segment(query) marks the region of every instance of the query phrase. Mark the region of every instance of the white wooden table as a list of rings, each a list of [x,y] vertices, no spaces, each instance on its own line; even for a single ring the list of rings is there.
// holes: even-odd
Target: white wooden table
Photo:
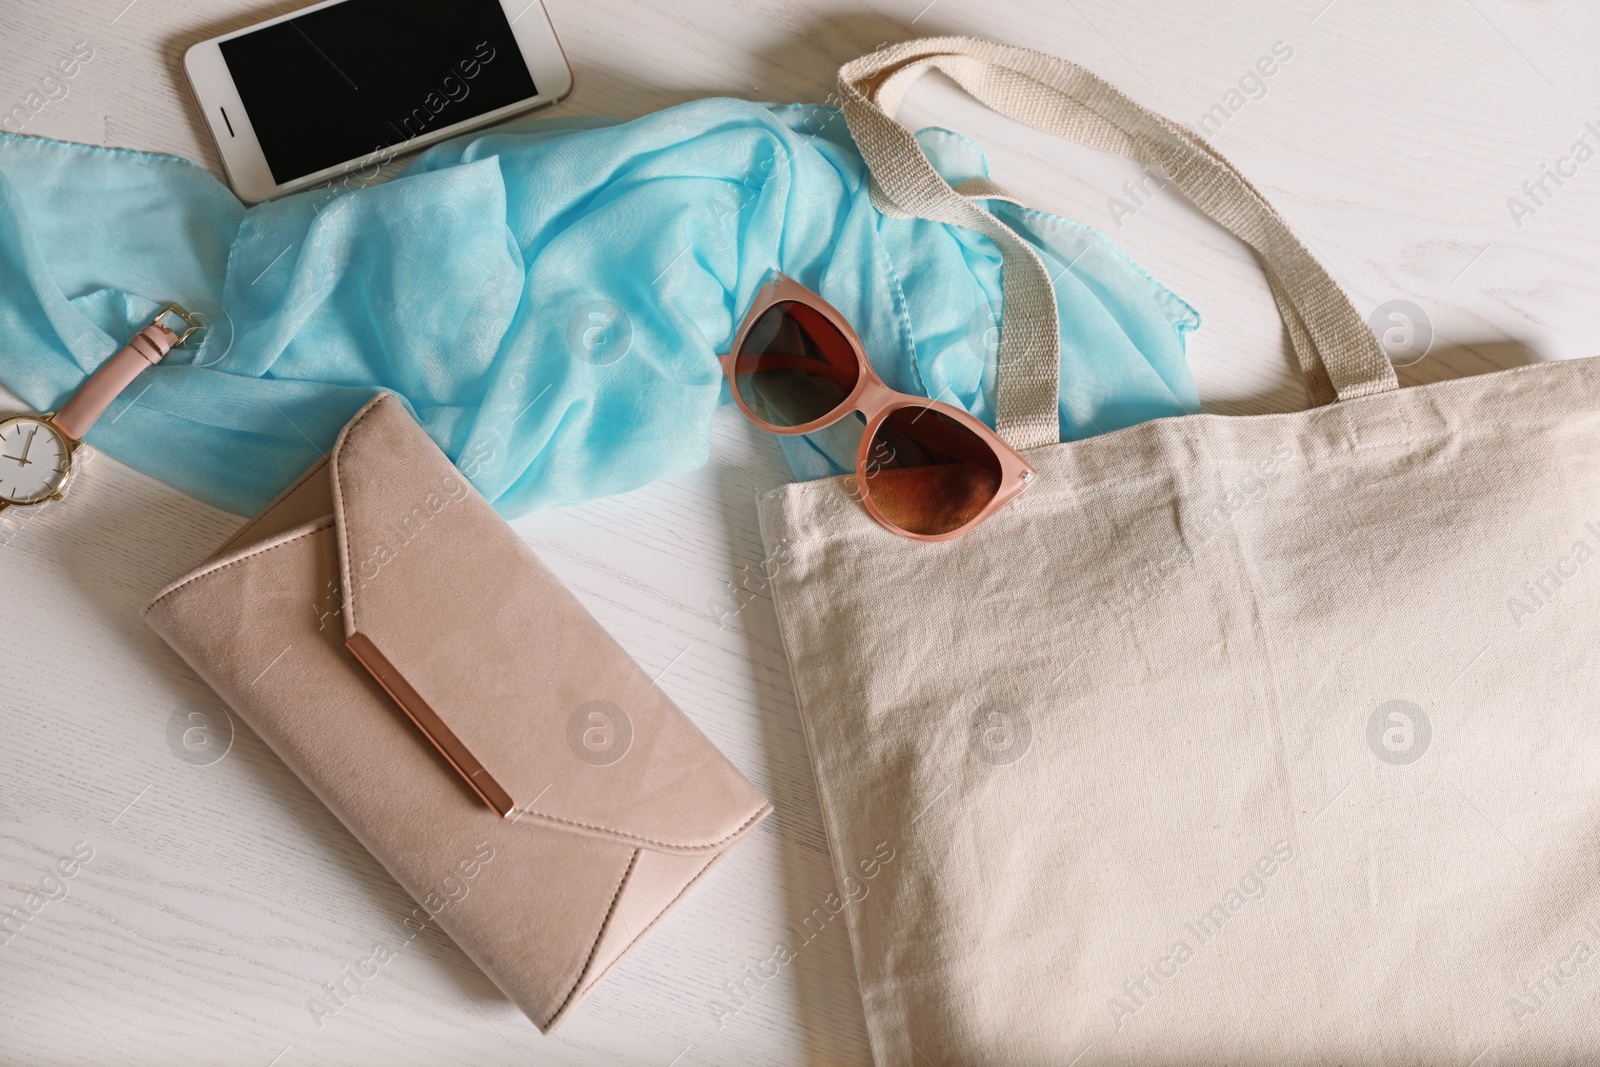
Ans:
[[[845,930],[836,922],[720,1028],[713,1004],[834,888],[816,796],[769,600],[757,599],[720,629],[712,608],[760,557],[753,491],[785,477],[775,445],[724,408],[707,468],[624,497],[526,518],[516,528],[778,808],[555,1035],[542,1037],[447,940],[420,938],[321,1028],[306,1001],[385,936],[409,906],[401,890],[242,723],[214,763],[171,740],[195,709],[224,721],[214,697],[136,616],[144,598],[216,547],[239,521],[98,455],[70,497],[0,543],[0,687],[0,912],[19,904],[75,846],[94,855],[0,952],[0,1062],[30,1064],[853,1064],[869,1061]],[[775,0],[549,0],[578,80],[566,111],[633,116],[705,95],[823,101],[839,64],[889,39],[961,31],[1045,49],[1097,69],[1153,108],[1203,127],[1325,257],[1365,311],[1408,300],[1432,348],[1402,356],[1407,383],[1600,352],[1600,159],[1575,165],[1575,141],[1600,152],[1600,9],[1571,0],[1533,4],[1504,0],[1212,0],[855,0],[849,3],[780,3]],[[1250,257],[1170,192],[1130,198],[1133,165],[1055,143],[988,114],[940,84],[916,90],[906,119],[964,130],[988,146],[996,178],[1034,204],[1099,226],[1206,316],[1190,354],[1208,409],[1233,414],[1292,409],[1303,402],[1264,283]],[[25,97],[76,42],[89,41],[95,54],[24,132],[177,154],[218,167],[181,82],[180,56],[189,43],[278,13],[273,0],[0,0],[0,111]],[[1293,54],[1259,79],[1250,73],[1279,43]],[[1569,173],[1531,200],[1545,164]],[[1406,320],[1383,317],[1403,342]]]

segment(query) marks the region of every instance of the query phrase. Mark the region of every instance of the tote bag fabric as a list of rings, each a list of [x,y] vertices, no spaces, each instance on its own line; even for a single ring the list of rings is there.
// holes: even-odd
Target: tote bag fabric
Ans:
[[[841,71],[847,115],[889,211],[962,222],[993,237],[1007,253],[998,430],[1039,468],[1036,487],[973,533],[949,543],[914,543],[880,529],[853,498],[848,478],[787,486],[761,500],[778,616],[809,741],[877,1064],[1073,1065],[1593,1064],[1600,1061],[1600,714],[1600,363],[1585,358],[1403,390],[1355,308],[1275,211],[1202,140],[1144,110],[1084,70],[1040,53],[960,37],[888,46]],[[1259,252],[1314,399],[1309,411],[1251,417],[1183,416],[1067,444],[1055,443],[1050,282],[1016,237],[939,181],[891,116],[910,82],[934,65],[993,108],[1051,132],[1162,164],[1200,207]]]

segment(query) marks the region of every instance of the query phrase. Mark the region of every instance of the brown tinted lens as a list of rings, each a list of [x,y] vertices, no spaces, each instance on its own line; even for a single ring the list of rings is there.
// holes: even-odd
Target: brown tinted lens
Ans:
[[[744,339],[734,363],[734,383],[744,404],[759,419],[775,427],[793,427],[816,421],[839,408],[857,384],[861,368],[855,352],[847,337],[817,310],[797,302],[787,301],[773,305],[760,316]]]
[[[875,507],[890,523],[907,532],[925,535],[946,534],[968,524],[994,499],[1001,485],[1000,459],[988,442],[959,422],[932,409],[913,407],[895,409],[874,433],[865,462],[865,483]]]

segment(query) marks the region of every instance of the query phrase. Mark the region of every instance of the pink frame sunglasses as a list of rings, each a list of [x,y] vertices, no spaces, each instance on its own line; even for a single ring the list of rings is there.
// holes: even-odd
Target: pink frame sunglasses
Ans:
[[[946,541],[970,532],[1027,489],[1037,471],[988,427],[958,407],[891,389],[872,370],[857,332],[831,304],[795,280],[778,274],[758,293],[735,336],[731,353],[719,357],[736,403],[753,423],[774,434],[799,435],[822,429],[855,412],[866,420],[855,467],[861,502],[874,520],[895,534],[918,541]],[[766,414],[781,414],[788,421],[776,422]]]

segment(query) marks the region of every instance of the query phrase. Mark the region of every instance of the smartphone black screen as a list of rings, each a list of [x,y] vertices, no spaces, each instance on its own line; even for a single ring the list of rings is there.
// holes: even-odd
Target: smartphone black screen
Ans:
[[[348,0],[223,42],[219,46],[275,180],[279,185],[536,95],[536,89],[499,0]]]

